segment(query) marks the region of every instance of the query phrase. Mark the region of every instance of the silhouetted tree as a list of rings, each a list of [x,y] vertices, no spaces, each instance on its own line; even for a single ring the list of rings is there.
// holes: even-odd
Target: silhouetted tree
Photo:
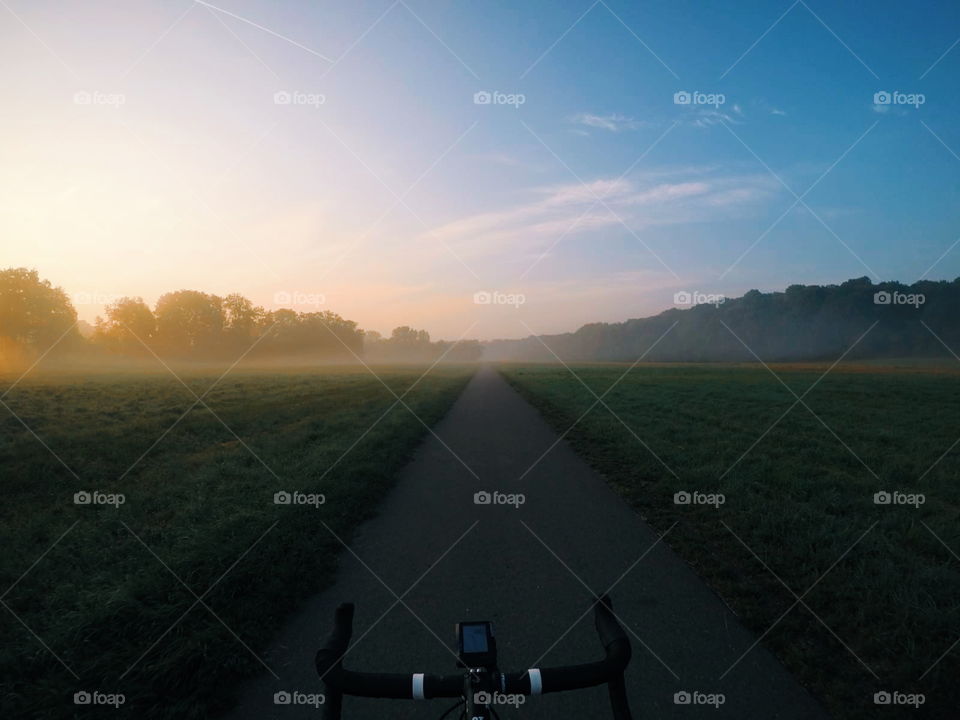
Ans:
[[[157,325],[157,334],[160,346],[167,352],[175,355],[196,357],[208,355],[216,348],[224,325],[223,302],[221,298],[198,291],[182,290],[162,295],[157,302],[155,314]]]
[[[156,335],[156,323],[153,313],[140,297],[124,297],[105,307],[105,318],[98,317],[93,338],[95,342],[112,351],[127,354],[148,354],[149,352],[144,345],[150,346]]]
[[[24,268],[10,268],[0,272],[0,359],[8,364],[26,359],[39,353],[44,353],[66,333],[65,337],[58,344],[57,349],[64,350],[75,346],[81,339],[74,327],[77,321],[76,311],[64,291],[39,278],[37,271]]]
[[[249,299],[237,293],[233,293],[226,296],[222,301],[223,321],[223,328],[230,344],[236,346],[251,342],[255,336],[256,329],[265,312],[262,307],[255,307]]]

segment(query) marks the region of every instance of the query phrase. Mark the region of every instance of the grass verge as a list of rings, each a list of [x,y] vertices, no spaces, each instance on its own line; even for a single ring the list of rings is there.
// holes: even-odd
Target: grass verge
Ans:
[[[821,379],[826,366],[772,366],[782,382],[761,366],[639,366],[625,375],[627,365],[592,365],[564,367],[506,365],[501,372],[573,446],[661,533],[677,521],[667,540],[838,718],[911,717],[956,718],[960,692],[955,680],[960,672],[960,573],[960,444],[960,374],[910,368],[898,373],[876,367],[837,368]],[[875,706],[874,692],[924,693],[925,703],[920,708]],[[676,504],[675,493],[724,494],[721,505]],[[875,504],[874,494],[882,491],[925,496],[919,504]]]
[[[0,582],[5,619],[0,624],[0,703],[7,718],[119,717],[113,706],[75,706],[74,692],[123,693],[122,714],[148,718],[207,718],[227,708],[238,681],[265,669],[257,657],[288,613],[332,581],[340,545],[329,530],[346,539],[360,522],[369,517],[427,431],[445,413],[470,377],[469,367],[437,367],[403,398],[416,417],[363,368],[268,373],[236,370],[214,385],[220,372],[193,372],[182,377],[203,403],[169,374],[105,374],[25,380],[6,396],[0,411],[0,453],[4,501],[0,508]],[[415,382],[425,368],[376,367],[376,374],[400,396]],[[75,505],[74,494],[81,491],[124,496],[124,503]],[[275,492],[324,495],[324,504],[275,504]]]

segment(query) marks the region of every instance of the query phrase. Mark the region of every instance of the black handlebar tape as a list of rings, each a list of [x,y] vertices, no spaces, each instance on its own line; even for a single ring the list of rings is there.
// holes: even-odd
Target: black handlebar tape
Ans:
[[[606,651],[606,661],[611,673],[607,684],[613,717],[617,720],[632,720],[625,688],[624,671],[631,658],[632,651],[629,639],[613,613],[612,602],[608,595],[602,595],[595,604],[595,626]]]
[[[602,643],[606,649],[613,643],[619,640],[627,640],[626,634],[614,615],[611,600],[606,594],[596,600],[594,607],[595,627]]]
[[[334,626],[323,647],[317,651],[315,658],[316,669],[326,689],[323,713],[324,720],[341,720],[342,692],[339,688],[338,677],[343,673],[342,660],[351,639],[354,608],[353,603],[345,603],[338,606],[334,616]]]
[[[611,675],[606,660],[592,663],[570,666],[561,666],[536,670],[539,674],[539,694],[568,691],[598,686],[606,683]],[[517,693],[527,695],[532,694],[531,671],[506,675],[505,690],[507,694]]]
[[[464,679],[462,674],[444,676],[420,674],[370,673],[342,670],[335,680],[337,692],[349,695],[375,698],[410,699],[455,698],[462,696]],[[415,677],[419,680],[422,694],[421,698],[415,698],[414,693]]]

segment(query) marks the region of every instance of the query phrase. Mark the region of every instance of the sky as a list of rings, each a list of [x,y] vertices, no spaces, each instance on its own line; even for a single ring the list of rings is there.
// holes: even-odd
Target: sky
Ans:
[[[781,290],[792,284],[835,283],[863,275],[880,280],[952,279],[960,275],[960,97],[960,6],[941,2],[828,3],[822,0],[709,2],[371,0],[367,2],[2,0],[0,18],[0,267],[29,266],[70,294],[81,318],[91,322],[117,296],[141,296],[151,305],[166,291],[240,292],[267,309],[330,310],[382,334],[401,324],[427,329],[434,338],[506,338],[574,330],[585,323],[643,317],[673,307],[677,291],[738,296],[750,289]]]

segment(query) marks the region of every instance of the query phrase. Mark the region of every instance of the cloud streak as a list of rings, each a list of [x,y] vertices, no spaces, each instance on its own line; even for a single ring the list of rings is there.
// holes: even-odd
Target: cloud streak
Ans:
[[[634,130],[640,128],[642,123],[634,118],[615,113],[604,115],[599,115],[588,113],[581,113],[570,118],[570,122],[576,125],[582,126],[594,129],[600,129],[616,133],[625,130]]]
[[[781,188],[771,177],[763,175],[696,177],[671,181],[652,182],[647,178],[599,178],[585,184],[574,183],[533,189],[528,202],[511,207],[475,214],[448,222],[432,230],[429,235],[448,244],[465,257],[479,258],[501,254],[507,249],[518,254],[543,251],[561,236],[571,238],[593,231],[626,223],[634,232],[644,227],[703,222],[742,213],[774,196]]]

